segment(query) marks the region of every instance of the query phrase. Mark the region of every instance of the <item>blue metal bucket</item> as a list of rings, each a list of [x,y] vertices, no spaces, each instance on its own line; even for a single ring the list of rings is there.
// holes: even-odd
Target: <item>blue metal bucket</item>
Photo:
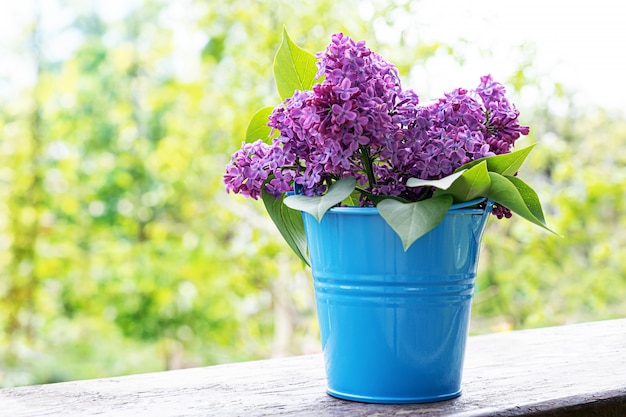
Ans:
[[[343,207],[330,209],[319,224],[311,215],[304,215],[327,378],[327,391],[332,396],[355,401],[379,403],[413,403],[446,400],[460,395],[463,363],[481,238],[491,206],[490,201],[484,209],[453,205],[440,225],[419,239],[405,252],[399,238],[374,208]]]

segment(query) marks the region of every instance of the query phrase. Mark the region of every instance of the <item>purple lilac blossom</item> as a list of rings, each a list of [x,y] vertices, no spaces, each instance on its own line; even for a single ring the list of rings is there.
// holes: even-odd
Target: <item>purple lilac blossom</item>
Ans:
[[[357,42],[342,33],[336,33],[325,51],[317,53],[318,79],[323,80],[308,91],[296,91],[271,113],[268,125],[280,133],[270,145],[260,141],[244,145],[233,156],[224,176],[227,191],[241,194],[247,197],[259,198],[264,182],[267,191],[277,197],[295,187],[305,195],[320,195],[331,181],[348,176],[355,177],[360,188],[374,195],[399,196],[412,202],[430,197],[432,190],[406,187],[408,178],[435,179],[445,177],[462,165],[475,159],[509,152],[520,135],[528,135],[529,127],[518,124],[519,111],[506,99],[504,86],[487,75],[482,77],[476,90],[455,89],[428,105],[421,105],[417,94],[411,90],[403,90],[397,69],[378,54],[367,48],[364,41]],[[495,213],[505,217],[511,213],[496,208]],[[371,205],[367,198],[361,198],[362,205]]]
[[[269,163],[267,156],[271,147],[260,140],[253,143],[244,143],[240,149],[234,153],[229,164],[227,165],[224,177],[227,192],[239,193],[245,197],[250,197],[256,199],[261,195],[261,189],[263,182],[268,178],[269,170],[266,168]]]

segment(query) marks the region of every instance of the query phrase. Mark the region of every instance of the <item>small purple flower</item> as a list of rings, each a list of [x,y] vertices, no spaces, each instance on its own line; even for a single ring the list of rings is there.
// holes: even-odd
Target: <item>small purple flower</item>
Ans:
[[[348,100],[359,91],[359,87],[352,87],[352,81],[348,78],[344,78],[338,86],[333,87],[333,92],[339,96],[339,99],[344,101]]]
[[[244,143],[240,149],[232,157],[230,162],[226,167],[226,172],[224,176],[224,180],[227,192],[232,192],[241,194],[246,197],[250,197],[257,200],[260,196],[262,183],[267,179],[268,174],[266,157],[269,151],[269,146],[260,140],[253,143]]]
[[[334,122],[339,125],[343,125],[349,122],[354,121],[357,117],[357,113],[352,110],[352,105],[349,101],[342,104],[344,105],[334,104],[332,106],[332,112],[334,116]]]
[[[520,125],[518,120],[519,112],[514,105],[509,102],[505,95],[506,92],[504,86],[494,81],[490,75],[482,76],[480,85],[476,89],[477,94],[482,98],[486,111],[486,116],[485,127],[488,134],[487,141],[491,147],[492,151],[496,154],[509,153],[515,142],[521,135],[527,135],[529,132],[529,127]]]

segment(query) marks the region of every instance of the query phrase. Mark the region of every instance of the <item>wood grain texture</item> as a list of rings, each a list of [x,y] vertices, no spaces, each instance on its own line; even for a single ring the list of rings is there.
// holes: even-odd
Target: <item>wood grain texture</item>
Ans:
[[[0,390],[0,416],[231,416],[404,416],[454,416],[458,417],[499,416],[626,416],[626,319],[530,330],[471,337],[468,344],[462,396],[453,400],[427,404],[395,405],[364,404],[336,399],[326,394],[323,361],[321,355],[312,355],[94,380],[78,381]]]

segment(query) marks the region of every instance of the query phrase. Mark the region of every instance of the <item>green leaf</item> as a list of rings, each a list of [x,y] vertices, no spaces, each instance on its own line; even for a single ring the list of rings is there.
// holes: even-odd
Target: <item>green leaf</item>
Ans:
[[[456,203],[465,202],[481,197],[485,197],[489,190],[491,183],[488,173],[486,161],[482,161],[469,169],[460,172],[462,174],[447,190],[435,193],[435,195],[442,195],[447,194],[451,195]]]
[[[317,71],[316,60],[315,56],[309,52],[301,48],[291,40],[285,28],[284,27],[282,41],[275,56],[274,63],[274,76],[279,94],[283,100],[292,96],[295,90],[307,90],[311,89],[314,83]]]
[[[546,223],[540,201],[535,191],[531,187],[518,177],[512,176],[506,176],[507,179],[512,182],[517,189],[529,210],[536,218],[544,224]]]
[[[491,183],[491,187],[487,196],[490,199],[514,212],[529,221],[551,232],[557,234],[546,225],[542,211],[535,193],[529,193],[530,187],[524,188],[522,192],[517,187],[521,185],[517,181],[513,182],[510,176],[506,177],[494,172],[489,172]]]
[[[324,195],[320,196],[313,196],[293,195],[285,198],[284,203],[290,208],[306,212],[314,216],[318,222],[322,219],[323,215],[331,208],[350,196],[355,189],[356,185],[356,180],[352,177],[347,177],[339,180],[332,184]]]
[[[266,209],[272,220],[287,243],[294,252],[306,265],[310,265],[307,254],[308,252],[304,224],[301,212],[292,209],[284,204],[284,196],[278,199],[271,194],[266,192],[263,186],[262,198]]]
[[[380,214],[393,230],[397,233],[401,240],[405,251],[419,238],[427,233],[441,223],[451,205],[453,200],[448,194],[417,202],[409,203],[402,203],[392,199],[387,199],[380,202],[377,206]]]
[[[464,170],[462,170],[449,175],[443,178],[435,180],[424,180],[416,178],[409,178],[406,184],[408,187],[431,186],[441,189],[446,190],[463,174]]]
[[[527,147],[510,153],[497,155],[478,159],[462,166],[457,169],[456,171],[470,168],[486,160],[488,171],[497,173],[501,175],[514,175],[520,168],[526,159],[531,150],[537,145],[534,144]]]
[[[278,131],[275,131],[271,137],[272,128],[266,124],[269,122],[268,118],[274,109],[272,106],[267,106],[257,111],[252,117],[248,125],[246,133],[246,142],[250,143],[260,139],[267,143],[271,143],[271,139],[276,136],[278,136]]]
[[[341,202],[342,205],[351,206],[357,206],[359,205],[361,193],[357,190],[355,189],[350,195]]]
[[[359,188],[358,193],[366,198],[375,205],[376,205],[382,201],[388,199],[393,199],[400,202],[407,203],[411,201],[398,196],[381,195],[373,194],[366,190]]]

